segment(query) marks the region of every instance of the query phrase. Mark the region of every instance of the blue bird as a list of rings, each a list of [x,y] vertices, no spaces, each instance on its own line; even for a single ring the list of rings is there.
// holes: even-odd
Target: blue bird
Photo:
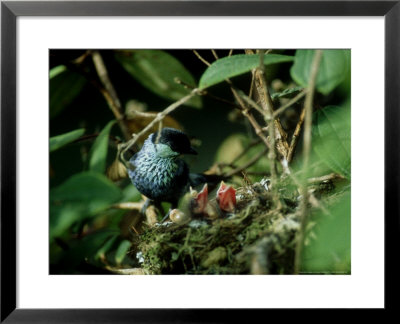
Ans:
[[[160,134],[157,132],[151,134],[145,141],[142,147],[129,161],[133,167],[132,170],[128,170],[129,177],[139,192],[148,198],[142,210],[143,213],[151,203],[159,207],[162,201],[171,203],[170,211],[177,207],[179,200],[185,193],[189,191],[190,186],[194,187],[206,182],[206,175],[190,173],[187,165],[183,160],[179,158],[182,154],[198,154],[192,147],[189,139],[185,133],[176,129],[170,128],[163,128]],[[163,220],[169,217],[169,211]]]

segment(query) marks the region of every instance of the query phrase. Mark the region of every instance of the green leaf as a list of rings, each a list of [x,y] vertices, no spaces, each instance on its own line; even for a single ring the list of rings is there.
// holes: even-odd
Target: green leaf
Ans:
[[[189,71],[175,58],[166,52],[159,50],[125,50],[115,52],[116,58],[122,65],[126,71],[146,88],[163,98],[170,100],[175,101],[180,99],[188,94],[188,90],[174,80],[176,78],[191,86],[196,86],[195,80]],[[195,108],[201,108],[202,104],[200,97],[194,97],[185,104]]]
[[[82,90],[85,85],[87,81],[83,76],[76,72],[68,70],[65,66],[61,65],[55,67],[51,69],[49,73],[50,81],[50,118],[57,116],[63,109],[72,103]]]
[[[303,250],[301,271],[308,273],[327,273],[350,274],[351,268],[351,195],[348,191],[339,201],[329,208],[329,215],[321,213],[316,215],[313,220],[317,224],[312,229],[313,235],[309,237],[306,245]]]
[[[58,236],[65,232],[74,222],[90,217],[92,217],[108,208],[113,203],[119,201],[122,196],[121,190],[102,174],[91,172],[83,172],[72,176],[59,186],[50,191],[50,238]]]
[[[288,88],[286,89],[281,92],[272,93],[271,95],[271,99],[284,98],[289,98],[293,97],[303,90],[305,88],[301,87],[294,87],[292,88]]]
[[[52,79],[63,72],[67,70],[66,66],[64,65],[59,65],[55,67],[50,70],[49,74],[50,80]]]
[[[115,238],[118,238],[119,233],[114,230],[106,229],[102,229],[86,235],[82,238],[69,241],[69,249],[60,253],[58,263],[57,261],[61,273],[70,274],[78,273],[77,272],[79,265],[90,264],[104,268],[104,264],[99,260],[101,255],[100,251],[107,248],[109,243]]]
[[[110,131],[112,127],[115,123],[114,119],[108,123],[100,133],[94,142],[90,152],[89,169],[96,172],[104,173],[106,169],[106,163],[108,148],[109,137]]]
[[[351,59],[350,50],[322,50],[322,57],[319,68],[316,83],[317,90],[323,94],[327,95],[339,85],[346,77],[350,71]],[[304,87],[308,86],[312,62],[315,54],[315,50],[297,50],[295,56],[295,60],[290,72],[292,77],[295,82]]]
[[[126,255],[127,255],[128,251],[132,244],[130,241],[126,240],[125,240],[123,241],[122,241],[116,251],[115,257],[115,261],[117,264],[121,264]]]
[[[83,135],[85,131],[85,129],[78,129],[64,134],[55,136],[50,138],[50,142],[49,146],[50,152],[54,151],[74,141]]]
[[[107,205],[111,202],[114,202],[122,197],[121,190],[109,180],[106,176],[93,172],[82,172],[72,176],[59,186],[51,190],[51,196],[52,200],[73,201],[80,201],[91,202],[96,201],[101,202],[102,205]]]
[[[328,106],[320,110],[317,110],[313,115],[313,126],[312,130],[313,138],[313,148],[319,159],[323,161],[331,170],[344,176],[350,179],[351,173],[351,122],[350,109],[336,106]]]
[[[260,56],[257,54],[246,55],[245,53],[222,58],[216,61],[208,67],[201,77],[198,87],[202,89],[219,83],[229,78],[237,76],[250,71],[258,67],[260,62]],[[264,64],[267,65],[293,61],[293,56],[274,54],[267,54],[264,58]]]
[[[106,242],[98,249],[96,253],[95,258],[99,258],[104,257],[104,256],[112,247],[116,241],[120,234],[116,233],[107,238]]]

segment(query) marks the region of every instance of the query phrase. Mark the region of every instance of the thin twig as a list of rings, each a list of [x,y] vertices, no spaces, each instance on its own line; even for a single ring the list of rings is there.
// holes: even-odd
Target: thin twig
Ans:
[[[336,173],[332,173],[330,174],[318,177],[310,178],[307,181],[312,184],[314,183],[318,183],[330,180],[343,179],[345,178],[341,175]]]
[[[260,139],[255,139],[249,144],[244,149],[239,155],[235,157],[231,163],[231,165],[233,165],[242,157],[253,147],[260,143]]]
[[[254,87],[255,81],[255,75],[256,74],[252,73],[252,77],[251,81],[250,86],[248,97],[251,98],[253,98]]]
[[[99,136],[100,133],[96,133],[92,134],[84,135],[73,141],[73,143],[77,143],[88,140],[91,140]],[[114,136],[110,135],[109,134],[109,139],[116,145],[120,143],[121,141],[120,139]]]
[[[267,139],[263,133],[262,129],[253,116],[249,112],[249,108],[245,103],[241,97],[239,93],[235,88],[233,84],[230,79],[225,79],[225,80],[230,86],[230,88],[235,98],[238,102],[241,109],[241,113],[248,119],[250,123],[253,127],[256,134],[264,142],[267,147],[269,147],[269,143]]]
[[[198,94],[202,96],[206,96],[217,101],[219,101],[228,105],[232,106],[232,107],[240,110],[241,108],[240,106],[235,103],[210,93],[206,90],[200,90]],[[195,87],[188,84],[184,82],[178,78],[175,78],[175,82],[185,87],[187,89],[193,90]]]
[[[302,91],[297,95],[285,104],[276,110],[274,112],[273,116],[276,117],[278,116],[288,108],[290,107],[306,95],[307,91],[306,89]]]
[[[259,136],[261,140],[265,143],[267,147],[269,147],[269,143],[262,130],[260,126],[252,115],[249,113],[249,109],[244,102],[238,92],[234,87],[232,83],[228,78],[227,80],[225,80],[230,86],[232,92],[235,98],[238,102],[241,109],[242,114],[248,119],[250,123],[253,127],[255,131],[257,136]],[[195,50],[193,50],[193,52],[202,62],[208,66],[212,65],[206,60]]]
[[[212,65],[200,55],[196,50],[192,50],[195,55],[205,64],[208,66]]]
[[[298,123],[297,124],[294,133],[293,133],[289,148],[288,153],[287,159],[289,163],[292,161],[295,151],[304,120],[305,116],[305,107],[304,107],[301,112]],[[308,90],[304,89],[300,94],[296,96],[293,100],[297,98],[301,96],[299,95],[306,95]],[[281,109],[286,107],[283,106]]]
[[[125,122],[125,117],[121,105],[120,101],[112,84],[109,78],[107,70],[103,60],[99,51],[96,50],[91,52],[92,55],[92,59],[101,82],[104,87],[103,91],[101,91],[114,115],[125,138],[128,139],[130,138],[130,133],[128,128]]]
[[[292,161],[295,150],[299,137],[301,131],[305,116],[305,111],[306,113],[305,107],[304,107],[301,112],[298,123],[297,124],[294,133],[293,133],[291,141],[288,152],[287,159],[289,163]]]
[[[324,214],[327,215],[331,215],[331,214],[327,208],[318,200],[312,192],[309,192],[309,202],[313,207],[321,209]]]
[[[86,50],[88,51],[85,51],[82,55],[77,58],[73,60],[72,61],[73,64],[77,64],[78,65],[83,63],[87,57],[91,55],[91,51],[90,50]]]
[[[308,167],[311,149],[311,138],[312,116],[312,111],[316,80],[320,63],[322,56],[322,50],[316,50],[314,58],[311,67],[311,72],[309,86],[309,90],[307,93],[305,100],[305,105],[306,113],[305,111],[304,136],[304,164],[303,168],[308,172]]]
[[[136,110],[133,110],[129,112],[128,117],[130,120],[130,117],[134,117],[139,116],[145,118],[153,118],[157,116],[157,113],[151,112],[144,112]]]
[[[243,149],[241,153],[234,158],[230,163],[226,163],[220,162],[216,164],[219,168],[224,167],[229,167],[233,169],[238,168],[236,164],[250,149],[257,145],[261,143],[260,139],[255,139],[248,145]]]
[[[265,111],[253,100],[252,100],[250,96],[246,96],[243,92],[239,90],[238,93],[247,103],[248,104],[253,108],[259,112],[262,116],[265,116]]]
[[[242,114],[248,119],[250,123],[253,127],[256,133],[264,143],[270,152],[269,157],[273,162],[271,164],[271,168],[272,178],[275,179],[276,178],[275,157],[276,159],[275,150],[275,146],[274,135],[270,136],[273,140],[272,141],[272,146],[264,134],[262,129],[258,123],[249,111],[249,107],[245,103],[242,98],[246,98],[245,94],[240,94],[234,87],[231,81],[228,78],[226,81],[230,86],[231,90],[239,104],[240,105]],[[272,105],[272,101],[269,95],[265,79],[264,80],[264,86],[263,92],[266,93],[269,99],[269,114],[261,109],[249,98],[251,100],[247,100],[251,106],[256,109],[265,116],[269,117],[269,119],[272,119],[273,109]],[[211,65],[207,61],[203,59],[197,51],[193,50],[195,54],[201,61],[207,65]],[[262,72],[264,68],[263,55],[260,59],[260,63]],[[216,52],[213,49],[212,52],[215,58],[218,59]],[[274,126],[268,128],[272,130],[272,134],[274,134]],[[273,119],[271,123],[274,123]]]
[[[258,67],[256,68],[255,73],[256,86],[260,100],[261,105],[265,112],[270,115],[269,119],[270,118],[272,117],[274,109],[272,100],[270,95],[265,77],[265,72],[264,57],[265,55],[263,51],[259,50],[258,52],[260,56],[260,63]]]
[[[244,102],[238,92],[234,87],[233,84],[230,79],[226,79],[225,81],[229,84],[232,92],[235,98],[238,102],[240,106],[241,110],[241,112],[249,121],[253,127],[256,133],[266,145],[268,147],[269,147],[269,143],[267,139],[264,135],[262,129],[253,116],[249,113],[249,109]],[[209,63],[202,58],[194,49],[193,51],[199,59],[203,61],[205,64],[209,65]]]
[[[296,240],[294,272],[298,274],[300,270],[301,262],[307,219],[309,195],[307,185],[307,178],[311,147],[311,137],[312,115],[312,108],[314,96],[317,75],[322,55],[322,50],[316,50],[311,66],[310,76],[307,94],[305,100],[305,109],[304,132],[303,162],[303,172],[300,191],[302,196],[302,199],[300,207],[300,228]]]
[[[270,176],[270,173],[268,172],[263,172],[259,171],[261,172],[251,171],[246,171],[247,176],[248,175],[261,176]]]
[[[156,117],[144,128],[137,134],[133,134],[133,138],[124,144],[120,144],[119,149],[119,153],[121,160],[125,165],[128,169],[132,167],[129,162],[125,160],[124,156],[127,151],[136,143],[138,139],[151,129],[155,124],[163,120],[164,117],[169,114],[189,100],[193,97],[199,93],[199,89],[195,88],[188,95],[182,98],[169,106],[161,112],[157,113]]]
[[[261,157],[265,155],[268,150],[266,149],[268,148],[264,148],[261,152],[252,158],[247,162],[243,165],[237,168],[226,174],[226,177],[230,177],[248,168],[256,163]]]
[[[253,98],[254,88],[255,81],[255,77],[254,73],[252,73],[252,77],[251,79],[250,86],[249,90],[248,95],[249,98]],[[250,138],[252,136],[251,125],[248,120],[245,120],[245,122],[246,130]]]
[[[116,209],[131,210],[141,210],[144,204],[143,200],[142,202],[128,202],[118,203],[111,206],[111,207]]]
[[[213,55],[216,60],[220,59],[219,58],[215,50],[213,49],[211,49]]]
[[[157,136],[155,142],[155,144],[158,144],[161,137],[161,133],[163,122],[162,124],[162,120],[159,121]]]
[[[262,129],[258,123],[249,111],[249,109],[239,94],[233,86],[231,86],[231,91],[232,91],[235,98],[239,103],[242,108],[241,112],[249,121],[251,125],[252,125],[257,136],[261,137],[260,138],[268,148],[270,148],[270,144]]]

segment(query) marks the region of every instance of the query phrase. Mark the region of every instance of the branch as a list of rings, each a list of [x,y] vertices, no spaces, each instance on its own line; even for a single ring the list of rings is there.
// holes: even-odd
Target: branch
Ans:
[[[246,146],[240,154],[236,156],[230,164],[233,165],[238,161],[252,148],[260,143],[260,139],[256,139],[254,140]]]
[[[305,114],[305,108],[303,108],[298,122],[294,131],[288,151],[287,160],[289,164],[292,161],[295,150],[304,120]],[[289,107],[300,99],[307,94],[307,89],[305,89],[299,94],[285,105],[280,108],[274,113],[280,113],[286,109],[288,107]]]
[[[287,158],[288,162],[291,162],[292,161],[296,146],[297,146],[298,141],[301,130],[304,121],[305,115],[305,111],[306,113],[305,107],[304,107],[301,112],[298,123],[297,124],[294,133],[293,133],[289,149]]]
[[[208,66],[212,65],[200,55],[196,50],[192,50],[195,55],[205,64]]]
[[[253,75],[255,75],[255,83],[257,91],[260,101],[262,107],[267,114],[269,113],[273,121],[274,127],[270,128],[271,130],[270,134],[274,134],[275,146],[278,151],[283,158],[286,158],[288,150],[287,135],[282,126],[279,119],[274,114],[274,109],[271,97],[269,93],[267,84],[264,73],[265,71],[265,67],[260,56],[260,64],[259,68],[252,71]],[[245,52],[248,54],[254,54],[254,50],[246,50]]]
[[[268,89],[265,77],[264,51],[259,51],[260,58],[260,62],[258,67],[255,71],[255,75],[256,77],[255,82],[258,93],[261,101],[261,105],[265,112],[264,114],[264,118],[268,126],[269,137],[270,141],[270,149],[268,155],[270,161],[271,183],[273,187],[276,183],[277,172],[276,167],[276,155],[275,148],[276,144],[275,137],[275,123],[273,117],[273,110],[274,112],[272,101]],[[284,157],[287,155],[285,153]]]
[[[121,105],[120,101],[112,84],[109,78],[107,70],[103,60],[99,51],[96,50],[92,52],[92,59],[94,64],[100,80],[104,88],[101,89],[101,91],[116,119],[125,138],[128,139],[131,137],[130,132],[125,123],[125,117]]]
[[[127,168],[131,169],[132,167],[129,162],[125,160],[124,156],[127,151],[135,144],[140,137],[141,137],[148,131],[157,123],[161,122],[165,117],[165,116],[169,114],[183,104],[199,93],[200,90],[196,88],[191,91],[188,95],[182,98],[169,106],[161,112],[157,113],[155,118],[144,128],[137,134],[133,134],[131,139],[127,142],[120,145],[118,151],[120,157],[122,162],[124,163]]]
[[[276,110],[275,110],[273,114],[274,118],[278,116],[282,113],[288,108],[290,107],[306,95],[307,91],[306,89],[302,91],[296,96]]]
[[[298,233],[296,244],[294,272],[298,274],[300,269],[302,252],[304,243],[305,231],[307,220],[309,194],[307,188],[307,178],[310,154],[311,150],[311,137],[312,115],[312,107],[314,96],[317,75],[322,55],[322,50],[316,50],[312,63],[308,88],[308,91],[306,95],[305,102],[304,138],[303,157],[303,174],[300,191],[302,196],[302,199],[300,207],[300,229]]]
[[[249,113],[249,109],[244,102],[241,97],[237,90],[234,88],[233,83],[228,79],[224,80],[229,84],[232,92],[235,98],[238,102],[240,107],[241,112],[250,122],[254,129],[256,133],[266,145],[268,147],[269,147],[269,143],[267,139],[264,135],[262,129],[253,116]],[[207,61],[195,50],[193,50],[194,54],[204,63],[208,66],[212,65]],[[198,92],[201,93],[205,91],[203,90]]]
[[[229,172],[224,176],[229,177],[230,177],[248,168],[254,164],[267,152],[267,148],[265,148],[255,156],[243,165]]]
[[[308,183],[312,184],[315,183],[319,183],[324,181],[333,180],[342,179],[346,179],[341,175],[336,173],[333,173],[319,177],[310,178],[308,179]]]
[[[238,102],[242,109],[241,110],[242,114],[248,119],[251,125],[252,125],[257,136],[261,137],[260,138],[268,148],[270,148],[270,144],[267,138],[264,134],[263,130],[249,111],[249,108],[248,108],[238,92],[233,86],[231,83],[231,90],[235,98]]]
[[[265,111],[253,100],[252,100],[250,96],[246,96],[242,91],[238,90],[238,94],[246,101],[246,103],[256,110],[263,116],[265,117]]]
[[[211,49],[213,55],[216,60],[220,59],[219,58],[215,50],[213,49]]]
[[[235,103],[220,97],[212,94],[208,92],[209,91],[202,89],[204,90],[199,91],[199,93],[198,94],[202,96],[206,96],[210,98],[223,103],[231,106],[236,109],[240,109],[242,108]],[[184,82],[178,78],[175,78],[174,81],[179,84],[183,86],[186,89],[193,90],[195,87]]]
[[[142,208],[144,204],[144,202],[124,202],[122,203],[118,203],[111,206],[111,207],[116,209],[131,210],[136,210],[140,211]]]

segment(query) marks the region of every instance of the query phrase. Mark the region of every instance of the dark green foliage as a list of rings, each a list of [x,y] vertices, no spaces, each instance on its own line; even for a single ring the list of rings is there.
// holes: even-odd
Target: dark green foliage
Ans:
[[[130,273],[181,274],[204,274],[293,273],[297,233],[300,227],[298,183],[284,173],[281,164],[277,163],[278,182],[276,186],[277,197],[266,188],[271,166],[266,147],[240,110],[225,80],[230,79],[241,93],[249,94],[253,70],[260,65],[260,54],[246,55],[237,49],[228,57],[228,51],[218,50],[220,59],[215,60],[209,51],[198,51],[212,63],[208,68],[190,50],[117,50],[99,51],[121,103],[121,113],[124,114],[130,103],[135,102],[140,111],[124,118],[142,129],[151,119],[143,119],[140,112],[157,113],[188,94],[192,88],[200,87],[203,92],[186,103],[186,107],[179,108],[167,117],[183,126],[200,155],[188,157],[186,161],[193,172],[204,172],[216,163],[222,172],[229,173],[249,163],[229,180],[237,191],[238,203],[235,213],[222,215],[216,220],[199,218],[192,222],[167,226],[149,226],[137,210],[117,209],[117,204],[142,201],[141,195],[128,179],[111,177],[109,171],[124,167],[117,156],[118,146],[127,140],[104,96],[104,87],[88,51],[86,59],[74,60],[62,50],[54,50],[50,64],[50,166],[49,225],[50,271],[55,274],[121,273],[126,270]],[[302,169],[302,133],[290,168],[299,180],[306,171],[310,179],[335,172],[344,178],[309,184],[309,190],[323,208],[310,206],[301,269],[302,273],[351,273],[350,240],[351,116],[350,97],[351,91],[350,50],[324,50],[317,79],[313,110],[311,167],[307,170]],[[263,57],[274,110],[284,105],[309,86],[310,67],[316,50],[275,50]],[[279,115],[290,140],[304,105],[302,98]],[[248,109],[262,128],[267,125],[263,116],[254,109]],[[141,146],[141,141],[125,154],[127,159]],[[216,198],[213,191],[209,199]],[[261,153],[260,158],[252,162]]]
[[[147,88],[156,94],[172,101],[178,100],[185,95],[189,92],[174,80],[178,79],[188,85],[194,87],[196,86],[196,82],[190,72],[177,60],[172,56],[164,51],[156,50],[125,50],[115,52],[116,59],[120,62],[127,72]],[[195,97],[186,104],[196,108],[201,108],[202,103],[199,97]]]
[[[90,172],[84,172],[72,176],[61,185],[50,190],[50,239],[63,234],[68,228],[76,222],[81,221],[87,218],[95,217],[101,212],[108,208],[111,204],[120,200],[122,196],[121,190],[103,175],[98,173]]]
[[[351,220],[350,216],[351,208],[351,196],[349,192],[338,198],[329,210],[329,214],[325,214],[320,211],[314,215],[311,230],[313,234],[309,239],[304,249],[302,268],[302,272],[313,273],[327,273],[350,274],[351,267],[351,251],[350,247],[351,239]]]
[[[65,66],[61,65],[54,68],[50,70],[50,118],[55,117],[62,112],[62,110],[72,103],[74,99],[78,96],[83,89],[87,81],[83,76],[76,72],[68,70]]]
[[[199,88],[206,88],[224,81],[228,79],[250,71],[258,66],[260,61],[260,58],[258,54],[248,55],[243,54],[239,54],[228,57],[222,58],[213,63],[204,73],[201,78],[199,84]],[[265,55],[264,64],[267,65],[293,61],[293,57],[284,55],[275,54]]]
[[[322,58],[318,72],[316,86],[317,90],[326,95],[328,94],[344,81],[348,73],[350,73],[350,50],[323,50]],[[295,57],[294,64],[291,69],[291,75],[294,81],[295,81],[300,85],[304,87],[308,86],[311,68],[311,64],[316,50],[297,50]]]
[[[313,131],[313,148],[319,159],[325,163],[331,170],[344,176],[350,179],[351,173],[351,136],[350,113],[350,108],[346,108],[335,106],[328,106],[323,109],[316,111],[313,117],[314,124]]]
[[[85,130],[83,129],[78,129],[61,135],[55,136],[50,138],[49,148],[50,152],[54,151],[74,141],[79,138],[84,134]]]
[[[109,137],[112,126],[115,124],[115,121],[110,121],[104,128],[101,132],[97,137],[92,147],[90,152],[89,169],[96,172],[104,173],[106,169],[106,162],[108,150],[109,142]]]

